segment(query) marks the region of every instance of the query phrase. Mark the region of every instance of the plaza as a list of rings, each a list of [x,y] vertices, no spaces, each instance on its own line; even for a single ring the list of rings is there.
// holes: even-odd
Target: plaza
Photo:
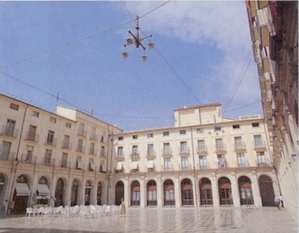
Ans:
[[[172,232],[185,233],[189,232],[224,233],[279,233],[284,232],[293,233],[298,232],[298,222],[290,215],[286,209],[279,210],[274,207],[265,207],[261,208],[249,207],[244,207],[238,208],[232,207],[210,208],[205,208],[128,208],[127,215],[123,217],[116,213],[107,216],[87,217],[35,216],[28,217],[22,216],[11,216],[0,219],[0,232],[12,233],[11,232],[19,233],[23,232],[36,233],[87,232],[116,232],[144,233],[157,232],[161,233]]]
[[[126,123],[134,126],[134,131],[125,131],[112,122],[112,117],[107,118],[107,122],[98,118],[102,114],[87,111],[66,101],[61,106],[60,96],[51,94],[56,99],[55,110],[15,96],[15,91],[9,95],[0,93],[0,206],[4,203],[9,215],[1,221],[2,232],[36,232],[47,232],[167,232],[288,232],[297,231],[298,207],[298,110],[298,2],[262,1],[246,1],[254,61],[257,65],[263,113],[246,111],[246,115],[229,116],[220,102],[201,103],[199,99],[194,103],[180,99],[172,102],[184,105],[173,110],[173,125],[163,126],[160,118],[158,127],[150,128],[144,123],[141,129],[137,129],[136,118],[132,116]],[[92,216],[55,214],[24,217],[26,211],[30,208],[34,210],[41,208],[61,208],[65,210],[79,206],[90,208],[104,206],[119,206],[123,197],[129,210],[125,219],[116,214]],[[273,199],[281,195],[286,209],[278,211]],[[231,80],[229,69],[216,75],[221,80]],[[140,98],[129,98],[114,89],[119,83],[108,88],[124,100]],[[154,95],[157,100],[173,99],[165,92],[167,98]],[[132,104],[119,112],[132,111]],[[94,95],[82,104],[88,106]],[[229,73],[228,79],[220,75],[224,73]],[[219,94],[216,87],[217,98],[224,101]],[[103,99],[104,93],[97,90],[101,95],[98,99]],[[166,116],[161,110],[154,113]],[[92,106],[101,106],[97,100]],[[154,112],[152,106],[146,114]],[[77,93],[83,93],[82,85]],[[56,75],[48,77],[51,82]],[[7,6],[11,10],[20,8]],[[57,14],[47,12],[51,17]],[[169,83],[168,87],[172,89],[173,83]],[[35,94],[32,99],[40,99]],[[212,93],[216,89],[213,83]],[[34,20],[29,25],[36,25]],[[134,81],[134,88],[139,86]],[[26,16],[31,15],[24,10]],[[202,96],[204,92],[196,92]],[[155,69],[156,76],[160,73]]]

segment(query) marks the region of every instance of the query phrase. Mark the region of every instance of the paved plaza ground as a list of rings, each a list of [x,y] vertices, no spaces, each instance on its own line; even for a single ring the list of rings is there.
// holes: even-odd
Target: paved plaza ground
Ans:
[[[61,233],[65,232],[84,233],[98,232],[102,233],[109,232],[122,233],[120,232],[141,233],[151,233],[155,232],[164,233],[189,233],[193,232],[218,233],[298,233],[298,222],[290,216],[286,209],[279,210],[273,207],[254,208],[254,207],[235,208],[231,207],[222,207],[220,208],[148,208],[143,209],[129,208],[124,218],[115,213],[109,216],[86,217],[40,216],[28,217],[20,216],[11,216],[0,218],[0,233]]]

